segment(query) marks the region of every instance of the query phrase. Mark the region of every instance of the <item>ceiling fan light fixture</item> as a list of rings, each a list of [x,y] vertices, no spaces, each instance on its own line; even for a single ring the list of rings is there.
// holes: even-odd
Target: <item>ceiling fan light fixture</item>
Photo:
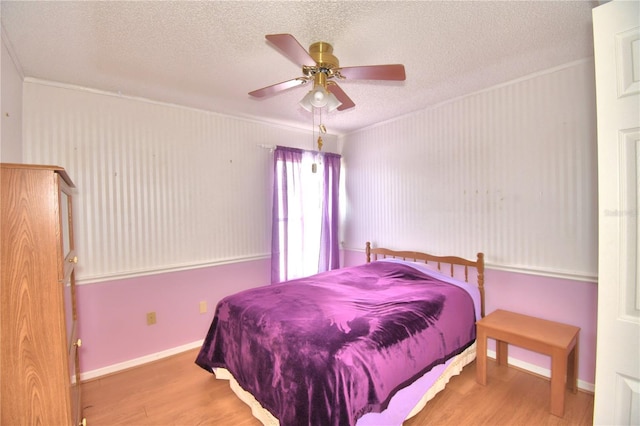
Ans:
[[[304,109],[310,112],[314,111],[313,110],[313,104],[312,106],[311,101],[313,98],[313,90],[307,93],[302,99],[299,103]]]
[[[319,86],[315,88],[314,88],[312,92],[313,97],[312,98],[311,102],[313,106],[318,107],[323,107],[326,105],[328,96],[327,97],[327,92],[325,91],[323,87]]]
[[[326,106],[329,112],[333,111],[342,104],[333,94],[320,85],[316,85],[312,90],[308,92],[300,102],[301,107],[312,113],[314,107],[317,108],[322,108]]]
[[[329,92],[327,98],[327,104],[326,104],[328,112],[331,112],[335,110],[340,106],[342,105],[342,103],[333,93]]]

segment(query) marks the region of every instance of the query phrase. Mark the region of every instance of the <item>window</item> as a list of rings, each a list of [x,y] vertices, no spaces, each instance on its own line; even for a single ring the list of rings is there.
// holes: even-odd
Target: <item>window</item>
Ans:
[[[272,282],[274,283],[310,275],[339,267],[338,224],[338,196],[340,165],[340,156],[335,154],[318,153],[289,148],[278,147],[274,153],[274,179],[272,245]],[[315,162],[315,173],[312,168]]]

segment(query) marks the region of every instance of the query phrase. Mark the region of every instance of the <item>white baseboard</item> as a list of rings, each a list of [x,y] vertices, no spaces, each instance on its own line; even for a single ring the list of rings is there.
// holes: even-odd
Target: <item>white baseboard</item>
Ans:
[[[203,339],[195,342],[190,343],[148,355],[94,370],[83,372],[81,376],[83,381],[92,379],[124,370],[174,355],[193,349],[201,347],[203,343]]]
[[[82,380],[87,380],[118,372],[127,369],[174,355],[193,349],[201,347],[203,343],[203,339],[195,342],[190,343],[159,352],[112,365],[98,369],[82,373]],[[508,356],[508,364],[519,368],[550,379],[550,370]],[[578,380],[578,388],[582,390],[594,393],[595,389],[594,384]],[[496,359],[496,352],[488,349],[487,354],[489,358]]]
[[[545,368],[516,359],[509,356],[508,359],[508,364],[533,373],[540,376],[550,379],[551,374],[550,370]],[[595,385],[578,379],[578,388],[584,391],[595,393]],[[495,350],[487,350],[487,356],[495,360],[496,358],[496,354]]]

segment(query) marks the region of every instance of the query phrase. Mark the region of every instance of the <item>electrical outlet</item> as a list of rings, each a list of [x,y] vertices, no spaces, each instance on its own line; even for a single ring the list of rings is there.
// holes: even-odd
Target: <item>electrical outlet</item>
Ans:
[[[156,312],[150,312],[146,314],[147,321],[147,325],[151,325],[156,324]]]
[[[199,310],[200,314],[203,314],[207,312],[207,302],[205,301],[201,301],[199,304]]]

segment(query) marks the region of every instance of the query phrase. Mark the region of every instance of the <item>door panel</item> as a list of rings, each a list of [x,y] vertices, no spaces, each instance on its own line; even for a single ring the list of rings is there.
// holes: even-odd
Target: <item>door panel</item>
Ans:
[[[638,226],[640,175],[640,10],[638,1],[613,1],[593,9],[598,141],[599,261],[597,346],[594,421],[595,425],[611,425],[640,424],[640,317],[639,230]]]

